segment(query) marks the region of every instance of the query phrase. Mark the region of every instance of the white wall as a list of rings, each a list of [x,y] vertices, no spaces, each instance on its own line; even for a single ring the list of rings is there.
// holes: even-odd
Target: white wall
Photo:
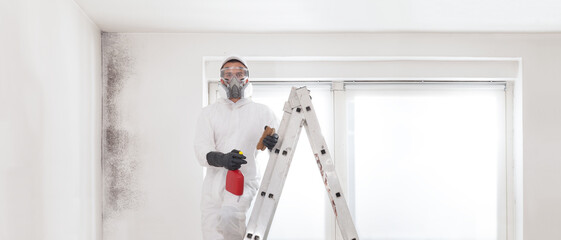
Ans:
[[[248,56],[455,56],[494,57],[523,57],[523,74],[524,176],[523,180],[524,194],[524,240],[561,239],[561,187],[561,128],[558,124],[561,120],[561,96],[558,92],[561,84],[561,34],[262,34],[110,34],[127,42],[124,48],[131,60],[131,75],[118,100],[126,111],[121,114],[138,145],[136,153],[143,158],[138,164],[138,180],[135,185],[142,199],[137,206],[125,210],[111,221],[111,232],[106,239],[152,239],[156,237],[170,239],[201,239],[199,202],[202,180],[202,170],[194,159],[192,149],[195,120],[203,104],[202,56],[219,56],[231,53]]]
[[[87,239],[101,239],[100,165],[101,83],[100,31],[72,0],[29,0],[7,1],[1,0],[0,6],[0,96],[0,239],[34,240],[39,239],[66,240]]]

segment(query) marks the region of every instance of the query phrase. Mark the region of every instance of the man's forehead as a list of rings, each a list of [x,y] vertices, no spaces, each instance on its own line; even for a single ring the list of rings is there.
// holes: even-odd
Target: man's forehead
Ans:
[[[224,65],[224,68],[229,67],[242,67],[246,68],[245,67],[242,63],[235,61],[231,61],[233,62],[229,62]]]

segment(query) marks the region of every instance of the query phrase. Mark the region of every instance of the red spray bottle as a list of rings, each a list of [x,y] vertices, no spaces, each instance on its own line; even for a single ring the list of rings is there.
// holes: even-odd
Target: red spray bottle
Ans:
[[[240,170],[239,169],[237,170],[230,170],[227,172],[226,181],[226,187],[225,185],[226,190],[235,195],[239,196],[243,195],[244,187],[244,176]],[[240,151],[239,154],[243,155],[243,152]]]

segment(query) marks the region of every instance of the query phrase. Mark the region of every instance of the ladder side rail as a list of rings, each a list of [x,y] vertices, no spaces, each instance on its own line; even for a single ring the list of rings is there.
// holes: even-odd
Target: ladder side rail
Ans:
[[[295,150],[301,131],[304,119],[302,115],[294,108],[289,119],[283,119],[283,121],[287,121],[286,130],[282,130],[284,135],[279,135],[279,142],[282,142],[280,148],[278,142],[273,153],[278,155],[274,164],[270,172],[270,180],[268,183],[267,191],[262,191],[258,193],[257,197],[262,199],[261,208],[252,210],[257,214],[251,219],[245,234],[245,239],[263,240],[267,237],[276,209],[286,178]],[[293,107],[297,102],[291,98],[289,101]],[[294,93],[290,96],[296,96]]]
[[[299,136],[302,128],[303,118],[293,114],[287,127],[283,143],[277,153],[276,148],[274,153],[279,155],[275,164],[270,180],[267,192],[259,192],[257,196],[259,198],[263,198],[263,202],[257,214],[255,228],[246,230],[246,239],[250,239],[261,240],[266,239],[278,204],[290,165]]]
[[[285,102],[283,116],[279,127],[277,133],[279,136],[278,142],[271,152],[269,152],[269,159],[267,163],[267,166],[262,178],[260,187],[257,193],[258,197],[256,197],[254,205],[249,220],[247,228],[248,230],[255,229],[257,224],[257,220],[261,211],[262,205],[265,198],[259,197],[262,192],[268,192],[268,188],[270,180],[274,171],[276,161],[279,154],[274,154],[275,150],[282,145],[283,140],[283,136],[285,136],[286,129],[292,114],[291,108],[289,102]]]
[[[305,118],[305,123],[304,123],[310,144],[328,194],[335,216],[343,237],[346,240],[358,240],[358,235],[355,227],[336,172],[335,167],[325,140],[322,134],[318,119],[310,97],[309,92],[306,88],[298,89],[298,94]]]

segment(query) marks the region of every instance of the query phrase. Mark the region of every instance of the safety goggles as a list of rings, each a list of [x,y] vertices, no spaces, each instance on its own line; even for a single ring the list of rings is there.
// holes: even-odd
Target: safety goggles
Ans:
[[[241,81],[246,80],[249,76],[249,72],[247,68],[241,67],[228,67],[221,69],[220,74],[221,79],[223,79],[227,81],[229,81],[234,77]]]

